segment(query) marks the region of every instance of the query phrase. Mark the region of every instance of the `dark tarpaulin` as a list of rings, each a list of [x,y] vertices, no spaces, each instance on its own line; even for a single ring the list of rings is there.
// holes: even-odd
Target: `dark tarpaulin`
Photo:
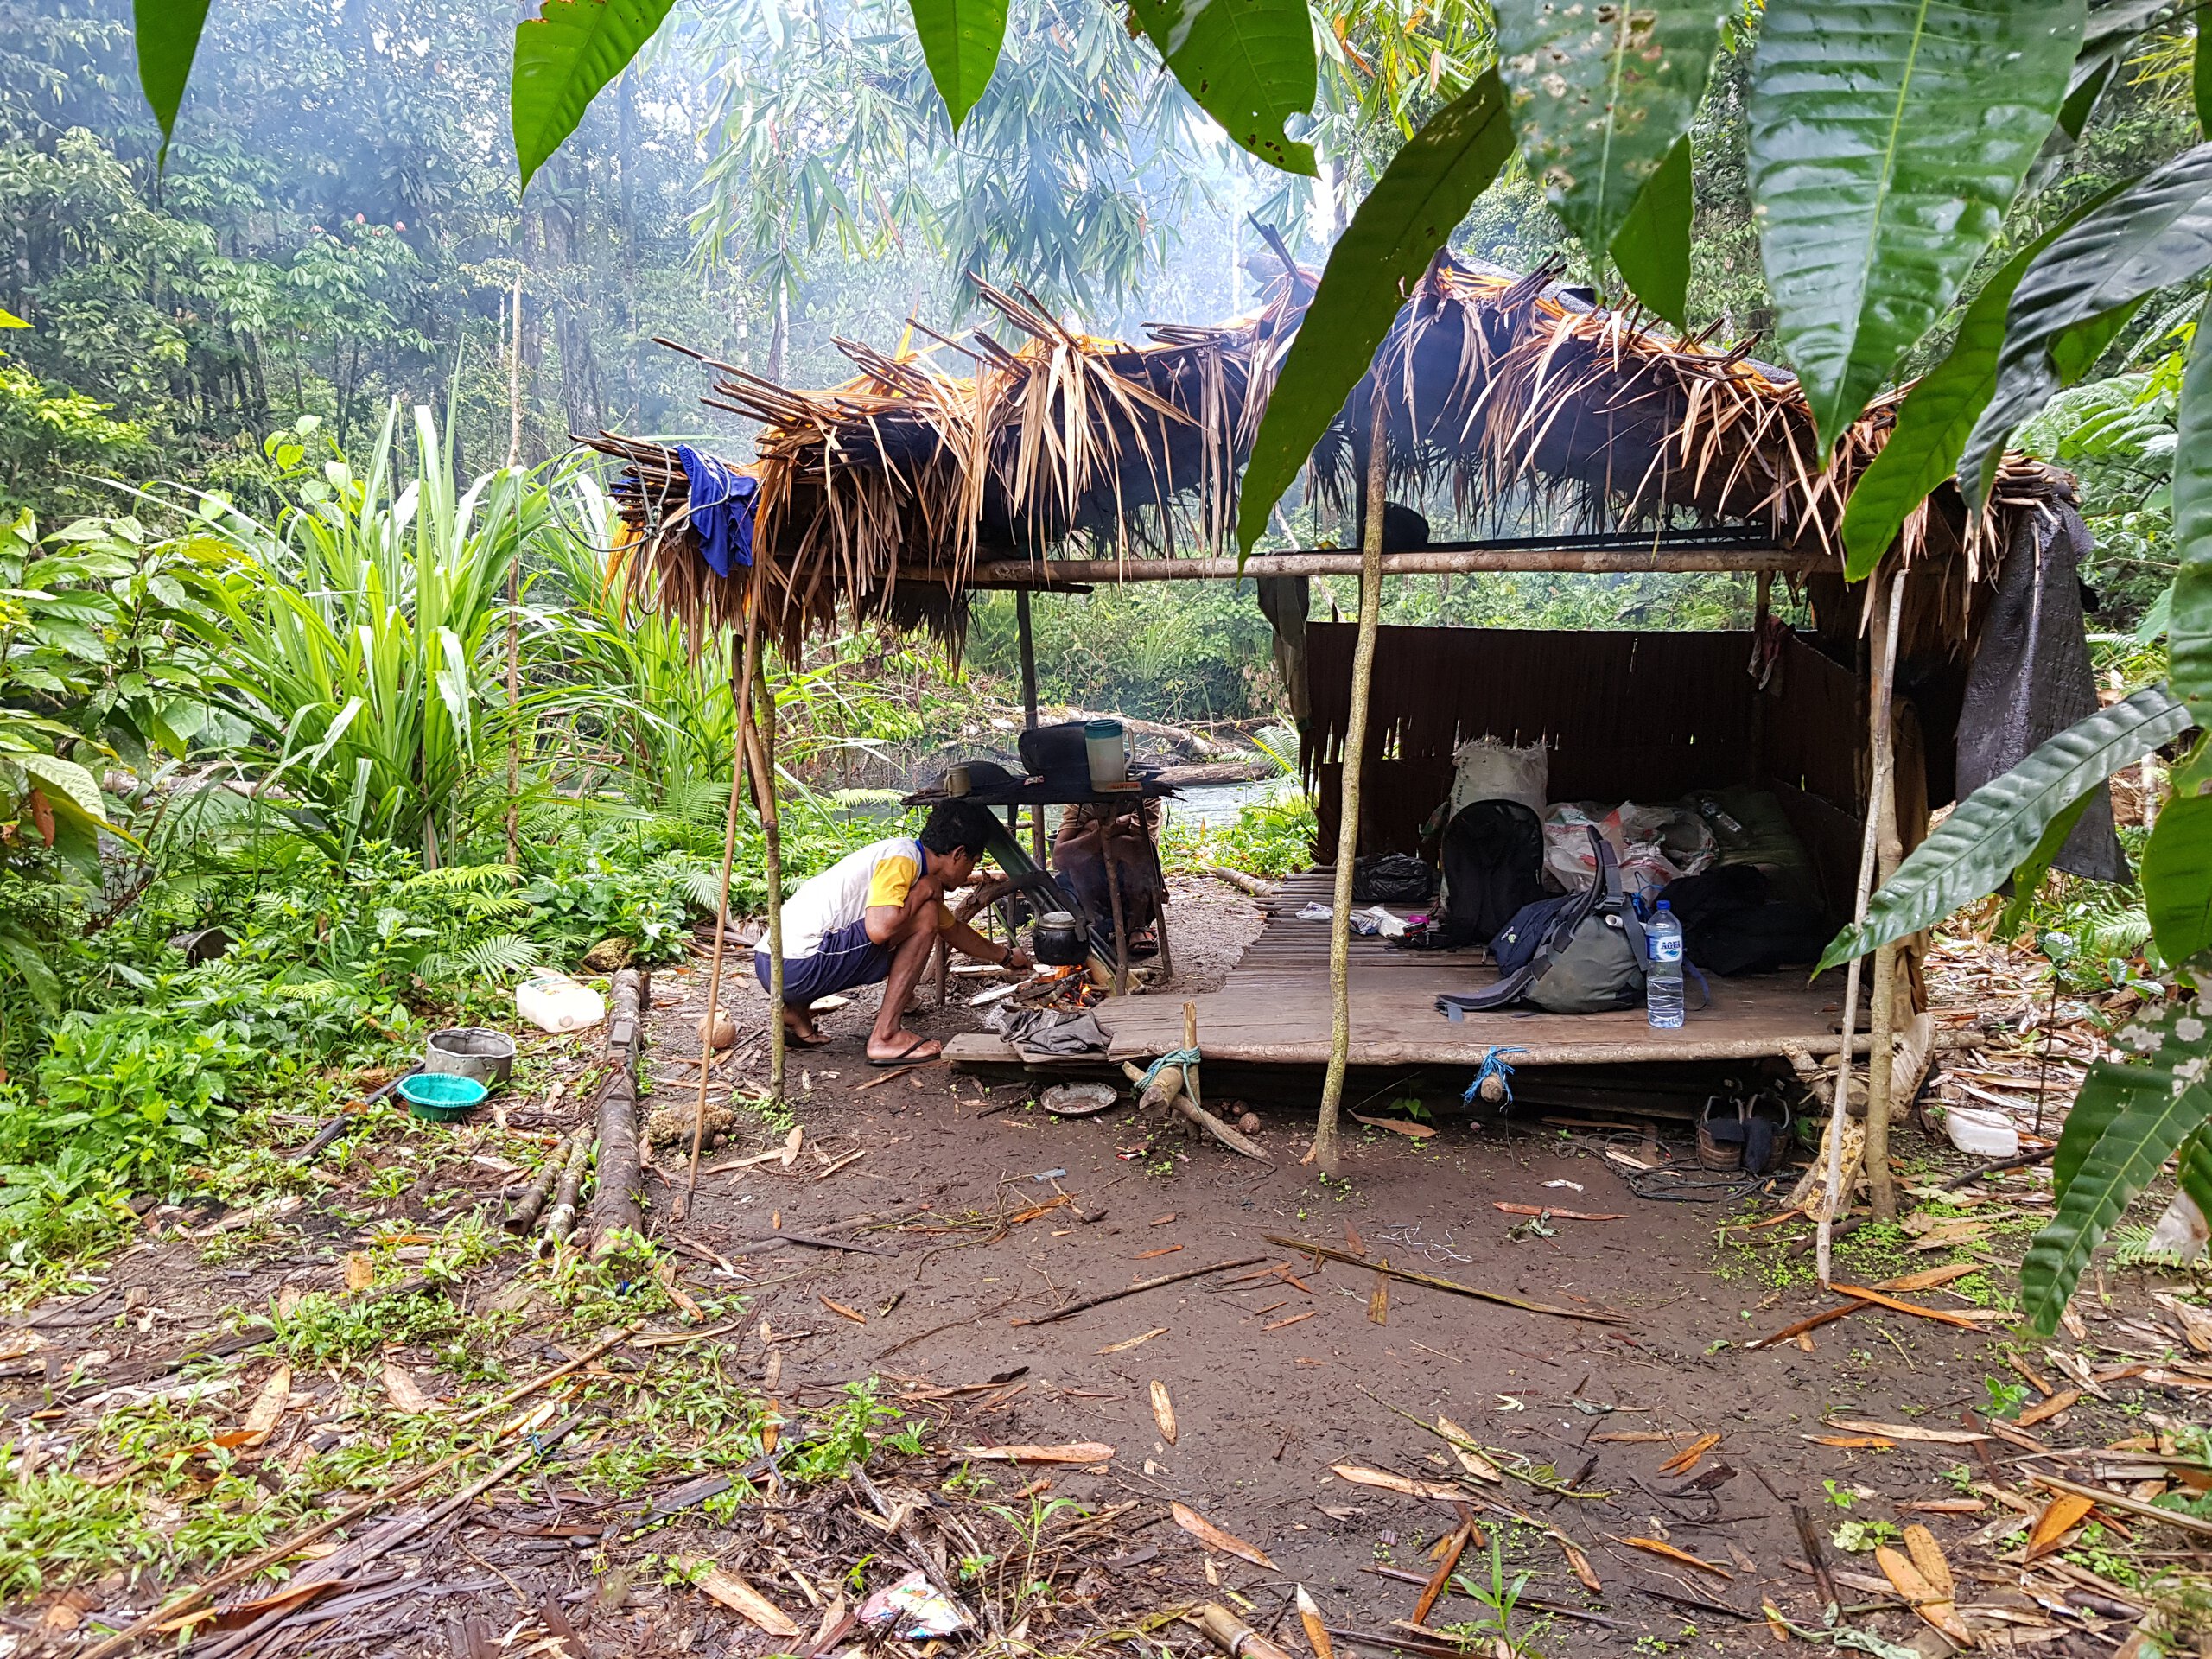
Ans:
[[[2084,523],[2071,502],[2054,500],[2052,514],[2019,513],[1968,671],[1955,747],[1960,797],[2007,772],[2043,741],[2095,712],[2099,704],[2088,645],[2077,566],[2093,543]],[[2113,883],[2131,879],[2115,832],[2108,789],[2100,786],[2056,861],[2057,869]]]

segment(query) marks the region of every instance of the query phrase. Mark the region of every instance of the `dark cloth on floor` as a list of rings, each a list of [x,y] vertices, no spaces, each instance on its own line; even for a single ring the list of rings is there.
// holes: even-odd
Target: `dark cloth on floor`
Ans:
[[[699,539],[702,560],[718,575],[729,578],[739,566],[751,567],[758,480],[721,459],[683,444],[676,450],[687,478],[690,523]]]
[[[1104,1058],[1108,1052],[1107,1039],[1091,1011],[1014,1007],[1002,1002],[986,1020],[986,1027],[995,1031],[1027,1059]]]
[[[785,959],[784,1001],[788,1005],[804,1007],[819,998],[887,980],[891,967],[892,951],[867,937],[864,918],[823,934],[818,950],[806,957]],[[770,989],[772,960],[764,949],[755,953],[755,974],[764,990]]]
[[[2061,502],[2055,520],[2020,514],[1969,668],[1956,737],[1957,790],[1961,798],[2011,769],[2043,741],[2095,712],[2100,706],[2088,645],[2076,564],[2093,543],[2074,505]],[[2056,861],[2056,868],[2113,883],[2128,880],[2126,861],[2117,840],[2108,789],[2100,785]]]

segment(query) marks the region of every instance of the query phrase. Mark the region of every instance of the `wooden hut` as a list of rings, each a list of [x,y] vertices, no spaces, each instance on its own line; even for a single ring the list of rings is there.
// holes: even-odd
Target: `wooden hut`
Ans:
[[[840,341],[858,374],[831,391],[796,392],[718,363],[708,405],[757,419],[755,564],[723,577],[701,562],[679,458],[661,446],[602,435],[588,442],[620,461],[632,593],[700,626],[734,622],[759,583],[764,628],[791,645],[836,620],[957,636],[976,589],[1080,589],[1106,582],[1257,577],[1301,717],[1303,763],[1321,808],[1323,852],[1337,845],[1338,777],[1356,736],[1364,764],[1360,850],[1408,849],[1450,785],[1453,751],[1482,734],[1549,747],[1556,798],[1669,799],[1701,787],[1754,785],[1780,800],[1833,912],[1850,913],[1885,730],[1894,735],[1896,818],[1885,862],[1923,834],[1927,816],[2094,704],[2072,574],[2084,540],[2066,474],[2007,455],[1988,507],[1976,513],[1947,485],[1911,517],[1872,583],[1845,583],[1839,537],[1844,501],[1892,427],[1895,399],[1872,405],[1823,463],[1796,381],[1748,352],[1603,308],[1558,281],[1438,258],[1312,460],[1306,499],[1357,527],[1372,432],[1384,431],[1389,496],[1424,503],[1460,537],[1386,549],[1369,564],[1387,575],[1517,571],[1748,572],[1758,594],[1752,629],[1714,633],[1381,629],[1365,731],[1351,732],[1353,626],[1306,622],[1307,579],[1362,570],[1360,540],[1233,557],[1236,482],[1266,397],[1312,289],[1309,276],[1287,271],[1255,315],[1221,327],[1155,327],[1141,346],[1077,334],[1027,297],[982,289],[1014,340],[930,337],[892,354]],[[1510,1047],[1519,1067],[1831,1057],[1847,1046],[1840,985],[1797,974],[1714,982],[1713,1003],[1676,1032],[1650,1030],[1642,1014],[1440,1017],[1434,994],[1485,983],[1491,970],[1461,957],[1412,955],[1354,940],[1350,996],[1353,1064],[1459,1066]],[[1259,1065],[1319,1065],[1331,1047],[1326,926],[1294,918],[1326,884],[1293,882],[1227,987],[1198,1001],[1208,1057]],[[1180,1003],[1136,996],[1101,1012],[1117,1058],[1154,1055],[1181,1045]],[[1990,708],[2020,707],[2031,690],[2048,703],[2006,748],[1977,735]],[[2071,849],[2085,868],[2109,862],[2110,823],[2091,815]],[[1886,728],[1871,712],[1893,613],[1896,696]],[[1806,601],[1809,626],[1779,627],[1770,600],[1777,579]],[[984,1053],[993,1039],[960,1039],[955,1055]]]

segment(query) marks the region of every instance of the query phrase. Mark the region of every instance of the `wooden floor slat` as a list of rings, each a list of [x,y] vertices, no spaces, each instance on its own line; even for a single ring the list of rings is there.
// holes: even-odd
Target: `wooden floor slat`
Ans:
[[[1379,938],[1353,938],[1351,957],[1352,1062],[1356,1065],[1478,1065],[1492,1048],[1518,1048],[1515,1066],[1738,1058],[1777,1055],[1790,1046],[1812,1055],[1834,1054],[1840,1046],[1840,973],[1809,983],[1797,973],[1712,979],[1712,1005],[1692,1012],[1677,1031],[1653,1030],[1641,1008],[1611,1014],[1559,1016],[1530,1010],[1474,1014],[1454,1023],[1434,1009],[1440,992],[1469,992],[1494,982],[1496,971],[1471,953],[1427,953],[1394,949]],[[1332,877],[1320,870],[1290,878],[1263,906],[1263,928],[1221,989],[1195,997],[1201,1046],[1210,1058],[1258,1064],[1326,1065],[1330,1047],[1329,924],[1296,919],[1296,912],[1310,902],[1332,903]],[[1116,1059],[1149,1058],[1182,1046],[1184,1000],[1170,986],[1149,994],[1109,999],[1096,1010]]]

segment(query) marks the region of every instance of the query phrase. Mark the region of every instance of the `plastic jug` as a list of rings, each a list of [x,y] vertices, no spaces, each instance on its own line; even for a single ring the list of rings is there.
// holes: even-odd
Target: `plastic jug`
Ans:
[[[538,970],[521,982],[515,995],[519,1014],[546,1032],[561,1033],[582,1029],[600,1023],[606,1017],[605,1001],[598,992],[564,975],[550,970]]]
[[[1119,721],[1095,720],[1085,722],[1084,734],[1086,753],[1092,786],[1099,790],[1126,784],[1129,772],[1129,750],[1126,729]]]

